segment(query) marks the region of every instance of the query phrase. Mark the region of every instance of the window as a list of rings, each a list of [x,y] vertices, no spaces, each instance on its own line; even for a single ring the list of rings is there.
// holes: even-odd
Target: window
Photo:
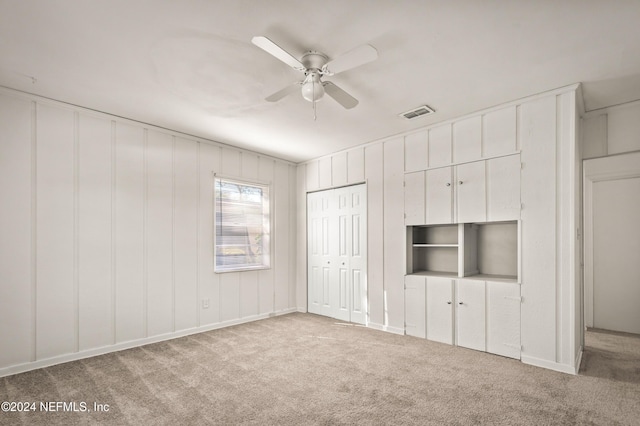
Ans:
[[[257,269],[265,269],[270,267],[270,215],[269,186],[257,184],[241,182],[215,177],[215,272],[224,272]]]

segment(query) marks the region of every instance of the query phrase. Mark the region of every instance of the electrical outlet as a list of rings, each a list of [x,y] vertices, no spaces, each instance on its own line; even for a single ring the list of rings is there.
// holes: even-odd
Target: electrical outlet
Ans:
[[[202,299],[202,308],[204,309],[208,309],[210,305],[210,299]]]

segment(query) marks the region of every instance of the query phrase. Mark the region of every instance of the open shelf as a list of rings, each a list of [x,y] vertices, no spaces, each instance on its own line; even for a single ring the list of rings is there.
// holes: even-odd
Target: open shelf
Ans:
[[[464,278],[500,282],[519,282],[518,275],[519,246],[518,242],[519,228],[517,220],[505,222],[471,223],[447,225],[427,225],[407,227],[407,274]]]

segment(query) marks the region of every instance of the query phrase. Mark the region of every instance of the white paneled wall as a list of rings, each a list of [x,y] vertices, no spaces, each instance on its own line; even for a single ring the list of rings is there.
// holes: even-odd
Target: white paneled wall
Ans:
[[[583,135],[582,139],[583,145],[582,155],[584,159],[600,157],[636,151],[640,150],[640,101],[630,103],[592,112],[585,114],[583,121]]]
[[[290,163],[122,119],[3,89],[0,93],[0,233],[0,376],[64,361],[296,310],[296,167]],[[213,272],[213,173],[271,183],[272,204],[272,268],[267,270],[219,274]],[[342,167],[345,178],[347,158]]]
[[[581,323],[580,318],[581,294],[579,242],[574,237],[579,234],[580,162],[577,140],[577,85],[503,105],[407,134],[313,160],[298,166],[298,295],[306,291],[306,241],[305,204],[300,202],[309,191],[366,181],[368,190],[368,326],[375,328],[404,334],[405,322],[404,287],[406,237],[404,208],[420,207],[422,216],[407,216],[407,223],[429,223],[432,215],[441,215],[433,223],[451,222],[453,204],[469,203],[460,210],[482,212],[472,218],[457,217],[459,221],[501,220],[505,206],[521,214],[521,276],[523,301],[521,310],[522,362],[575,374],[581,353]],[[484,182],[488,176],[492,181],[488,188],[463,187],[471,194],[460,198],[463,190],[459,189],[457,202],[448,201],[441,205],[424,195],[425,181],[437,181],[442,174],[442,189],[454,174],[458,180]],[[489,191],[492,202],[485,206],[484,197],[474,197]],[[302,310],[307,300],[298,297],[298,305]],[[508,198],[511,193],[521,194],[521,199]],[[515,169],[520,178],[512,178]],[[411,192],[419,186],[418,195]],[[465,179],[471,173],[475,178]]]

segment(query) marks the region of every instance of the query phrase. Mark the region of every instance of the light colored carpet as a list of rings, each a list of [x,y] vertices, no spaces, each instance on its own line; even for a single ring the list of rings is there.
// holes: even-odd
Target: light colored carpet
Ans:
[[[94,402],[110,405],[109,412],[53,412],[0,413],[0,425],[108,424],[129,425],[283,424],[448,425],[492,424],[520,425],[640,425],[640,336],[589,332],[581,375],[573,376],[525,365],[515,360],[411,337],[389,334],[309,314],[291,314],[29,372],[0,379],[0,401],[48,401],[85,402],[91,410]]]

